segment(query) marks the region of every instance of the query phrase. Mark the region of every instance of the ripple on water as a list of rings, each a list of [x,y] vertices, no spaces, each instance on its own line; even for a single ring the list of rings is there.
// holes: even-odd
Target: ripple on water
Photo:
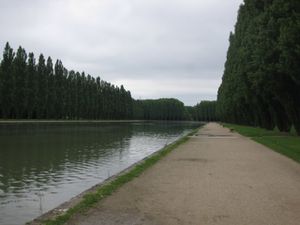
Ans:
[[[160,126],[154,123],[150,124],[139,123],[139,125],[130,124],[114,125],[109,124],[91,128],[83,126],[84,131],[77,127],[76,132],[67,126],[53,127],[48,130],[41,125],[43,135],[32,135],[40,132],[39,128],[32,132],[24,138],[23,132],[11,133],[10,137],[4,138],[11,143],[10,146],[16,146],[10,151],[15,151],[21,154],[22,161],[15,163],[15,157],[12,156],[9,170],[14,172],[6,178],[0,173],[0,224],[23,224],[44,212],[56,206],[127,167],[163,147],[166,143],[170,143],[175,138],[181,135],[186,128],[182,127],[178,128],[166,125]],[[22,140],[23,145],[30,147],[22,149],[21,153],[15,140]],[[39,138],[43,139],[43,144],[35,144],[40,142]],[[2,138],[0,133],[0,147]],[[1,171],[5,169],[1,164]]]

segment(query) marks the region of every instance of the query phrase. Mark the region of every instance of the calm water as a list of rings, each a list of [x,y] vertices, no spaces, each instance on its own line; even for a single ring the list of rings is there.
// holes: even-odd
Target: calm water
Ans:
[[[38,124],[0,125],[0,225],[17,225],[22,224],[57,206],[96,184],[156,151],[200,125],[191,123],[99,123],[89,124]]]

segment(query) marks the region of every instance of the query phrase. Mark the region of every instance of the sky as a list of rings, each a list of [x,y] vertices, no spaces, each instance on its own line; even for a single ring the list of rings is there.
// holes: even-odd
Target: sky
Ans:
[[[54,60],[61,59],[65,67],[69,70],[83,71],[95,77],[99,76],[104,80],[117,85],[123,84],[135,99],[162,98],[177,98],[187,105],[194,105],[202,100],[215,100],[223,73],[226,54],[229,44],[228,40],[230,32],[234,30],[234,26],[237,18],[237,12],[242,0],[119,0],[30,0],[23,1],[16,0],[0,0],[0,47],[2,51],[7,40],[15,50],[20,44],[28,52],[34,52],[37,59],[40,52]]]

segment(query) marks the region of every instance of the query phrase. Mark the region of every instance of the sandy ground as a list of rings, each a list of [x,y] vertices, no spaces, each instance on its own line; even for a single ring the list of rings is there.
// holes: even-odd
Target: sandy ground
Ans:
[[[111,196],[102,201],[83,215],[76,215],[68,224],[77,225],[136,225],[140,224],[151,225],[174,225],[179,224],[212,225],[300,225],[300,164],[293,161],[265,147],[235,133],[231,133],[226,129],[215,123],[209,123],[186,143],[180,146],[151,168],[144,172],[141,176],[126,184]]]

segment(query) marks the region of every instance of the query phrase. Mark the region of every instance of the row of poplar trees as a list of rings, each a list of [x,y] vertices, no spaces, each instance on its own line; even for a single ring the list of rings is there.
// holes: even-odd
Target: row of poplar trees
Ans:
[[[216,102],[204,101],[193,107],[186,107],[181,101],[171,98],[165,98],[153,100],[136,100],[132,99],[130,92],[125,90],[123,86],[119,87],[111,84],[100,79],[99,77],[95,78],[82,72],[69,71],[65,68],[60,60],[56,60],[55,65],[49,56],[46,60],[42,54],[39,57],[37,63],[33,53],[27,54],[24,48],[19,47],[15,53],[8,42],[5,47],[0,65],[0,118],[5,119],[93,119],[130,119],[153,120],[182,120],[213,121],[217,120],[215,112]]]
[[[82,72],[68,71],[59,59],[54,64],[49,56],[46,60],[42,54],[39,57],[37,63],[33,53],[26,54],[25,48],[19,47],[16,53],[7,42],[4,51],[0,66],[0,118],[9,119],[124,119],[131,118],[133,113],[132,108],[133,101],[130,92],[125,90],[123,86],[119,87],[111,84],[100,79],[99,77],[95,78]]]
[[[293,125],[299,135],[300,133],[300,0],[245,0],[239,9],[238,20],[235,27],[235,32],[230,34],[230,46],[227,54],[227,58],[223,80],[218,92],[218,98],[217,111],[218,115],[222,121],[257,126],[268,129],[273,129],[277,126],[280,131],[289,131]]]
[[[138,100],[132,99],[130,92],[125,90],[123,86],[119,87],[111,84],[100,79],[99,77],[95,78],[82,72],[69,71],[65,68],[60,60],[56,60],[55,65],[49,56],[46,60],[42,54],[39,57],[37,63],[33,53],[27,54],[24,48],[19,47],[15,53],[8,42],[5,47],[0,65],[0,118],[5,119],[112,119],[130,119],[153,120],[188,120],[192,119],[182,102],[176,99]]]

